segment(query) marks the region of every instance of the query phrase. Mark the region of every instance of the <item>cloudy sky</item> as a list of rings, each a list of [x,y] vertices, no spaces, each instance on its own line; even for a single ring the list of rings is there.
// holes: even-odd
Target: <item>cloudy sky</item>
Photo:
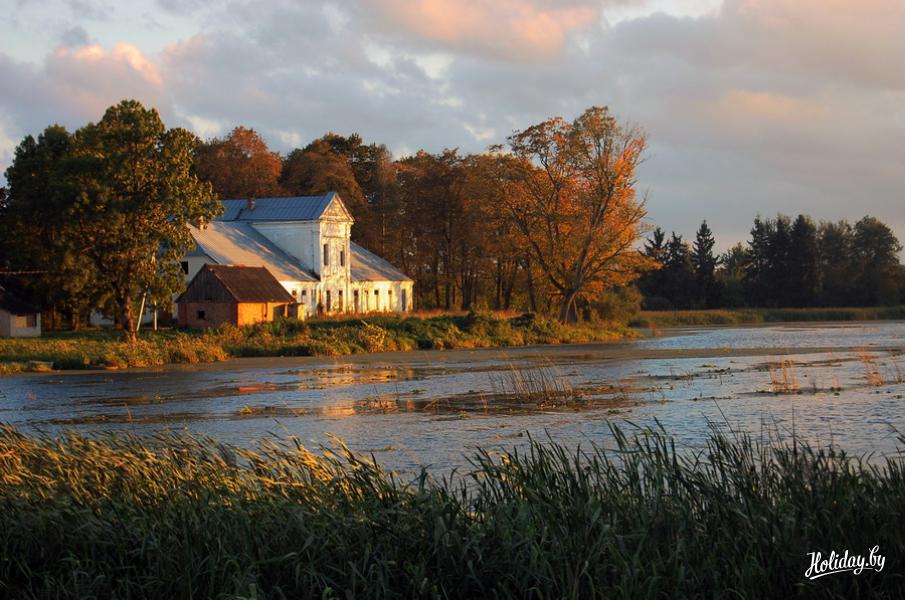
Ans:
[[[716,231],[720,247],[745,238],[754,215],[809,213],[821,219],[858,218],[868,212],[888,222],[905,241],[905,4],[897,0],[341,0],[326,1],[246,0],[211,2],[204,0],[0,0],[0,170],[6,169],[17,141],[55,121],[74,128],[99,118],[106,107],[127,96],[159,109],[169,126],[186,126],[205,138],[223,134],[240,124],[256,128],[273,148],[284,152],[328,131],[362,134],[366,141],[385,142],[398,157],[421,148],[434,152],[450,146],[476,152],[518,130],[554,114],[572,118],[591,105],[607,105],[622,119],[644,127],[650,138],[650,152],[640,174],[652,222],[689,236],[704,217]]]

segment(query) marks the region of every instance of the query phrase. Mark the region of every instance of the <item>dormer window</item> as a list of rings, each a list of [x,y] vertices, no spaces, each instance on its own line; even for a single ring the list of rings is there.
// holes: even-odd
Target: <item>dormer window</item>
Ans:
[[[324,244],[323,247],[323,262],[324,266],[329,266],[329,248],[328,244]]]

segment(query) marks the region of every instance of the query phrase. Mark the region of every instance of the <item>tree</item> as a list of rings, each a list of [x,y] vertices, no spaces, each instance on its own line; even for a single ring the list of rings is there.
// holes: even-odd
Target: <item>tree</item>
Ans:
[[[791,248],[791,223],[789,217],[782,215],[778,215],[772,225],[768,248],[768,266],[769,286],[767,290],[767,303],[772,306],[787,306],[791,304],[790,256]]]
[[[664,269],[665,284],[664,289],[665,295],[672,303],[674,308],[690,308],[694,303],[696,283],[694,267],[691,256],[691,249],[681,236],[672,231],[670,239],[667,243],[666,250],[666,257]]]
[[[821,274],[821,304],[825,306],[845,306],[854,302],[854,286],[856,276],[853,255],[854,234],[850,223],[844,220],[837,222],[824,222],[820,224],[818,236],[819,266]]]
[[[106,313],[114,315],[130,342],[136,339],[136,320],[142,304],[169,304],[171,297],[184,284],[179,261],[193,245],[188,226],[192,222],[212,220],[220,208],[209,183],[201,182],[194,173],[193,159],[198,140],[193,134],[181,128],[167,129],[155,109],[146,109],[136,100],[124,100],[106,111],[99,123],[88,125],[76,132],[67,183],[75,193],[70,209],[81,254],[93,262],[105,300],[102,307]]]
[[[82,252],[71,218],[71,208],[75,202],[74,193],[66,184],[67,171],[71,165],[73,137],[63,126],[53,125],[48,127],[36,138],[28,135],[16,149],[13,162],[6,172],[9,190],[0,226],[0,253],[7,256],[6,265],[10,270],[27,273],[22,278],[25,290],[31,294],[35,303],[48,310],[50,318],[46,323],[47,328],[58,328],[60,315],[67,316],[72,327],[77,329],[100,299],[100,291],[96,285],[97,273]]]
[[[857,278],[858,302],[864,305],[886,305],[899,303],[900,298],[898,297],[899,287],[897,282],[899,263],[898,255],[902,250],[902,245],[889,227],[874,217],[866,216],[855,224],[853,240],[853,255],[858,274]]]
[[[770,245],[773,232],[769,221],[764,221],[758,215],[755,219],[751,232],[751,238],[749,244],[747,269],[745,279],[746,295],[750,304],[757,306],[766,306],[771,287],[770,280]]]
[[[718,288],[715,273],[718,261],[713,252],[715,244],[713,235],[705,219],[698,229],[691,253],[691,260],[694,267],[697,290],[697,305],[709,308],[715,306],[718,301]]]
[[[508,139],[511,152],[521,160],[519,173],[512,183],[516,190],[502,199],[512,222],[522,235],[532,257],[560,298],[559,320],[568,322],[577,318],[576,301],[583,296],[588,299],[608,289],[627,284],[636,279],[643,268],[652,264],[633,247],[643,232],[642,220],[646,214],[643,201],[636,198],[635,175],[646,145],[645,136],[637,130],[619,124],[606,108],[592,107],[570,123],[560,118],[553,118],[513,134]]]
[[[655,266],[638,280],[638,287],[645,297],[647,304],[658,308],[665,300],[664,295],[664,275],[663,266],[666,261],[666,235],[662,228],[657,226],[652,232],[650,237],[645,242],[641,253],[650,260]]]
[[[339,193],[355,217],[361,217],[365,204],[364,195],[349,161],[347,157],[335,150],[328,140],[320,139],[313,142],[304,149],[295,149],[289,154],[284,162],[280,181],[284,188],[292,195],[321,195],[331,191]]]
[[[198,146],[196,150],[196,168],[199,179],[212,183],[214,192],[221,198],[250,198],[280,196],[284,193],[278,181],[281,173],[282,162],[278,153],[270,151],[265,141],[252,129],[238,126],[225,138],[215,138]]]
[[[749,267],[750,257],[748,250],[739,242],[721,256],[717,276],[721,289],[720,300],[722,306],[733,307],[745,306],[747,300],[745,295],[744,280]]]
[[[789,296],[790,304],[797,307],[812,306],[818,302],[820,277],[820,267],[817,229],[812,220],[804,215],[799,215],[792,225],[790,236],[790,242],[788,262]]]

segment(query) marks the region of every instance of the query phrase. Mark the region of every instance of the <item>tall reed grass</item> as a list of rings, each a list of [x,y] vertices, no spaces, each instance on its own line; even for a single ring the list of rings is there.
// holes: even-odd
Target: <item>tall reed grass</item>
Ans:
[[[542,439],[503,455],[477,450],[467,471],[438,478],[427,472],[404,479],[339,444],[312,453],[295,440],[265,442],[252,451],[180,435],[83,437],[72,432],[59,437],[25,435],[9,428],[0,429],[0,596],[10,598],[460,598],[899,598],[905,588],[901,554],[905,544],[905,471],[898,457],[869,462],[832,449],[816,449],[795,440],[764,445],[742,435],[717,433],[698,451],[682,450],[659,429],[631,435],[614,426],[612,447],[575,450]],[[804,579],[811,551],[864,553],[876,544],[887,558],[885,571]]]

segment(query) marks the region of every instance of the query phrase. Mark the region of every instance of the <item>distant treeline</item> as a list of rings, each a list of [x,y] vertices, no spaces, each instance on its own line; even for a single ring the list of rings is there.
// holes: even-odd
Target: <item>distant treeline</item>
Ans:
[[[905,301],[905,271],[898,261],[902,246],[890,228],[874,217],[866,216],[853,225],[846,221],[816,223],[810,216],[800,215],[793,220],[783,214],[771,219],[756,218],[747,244],[737,244],[721,255],[714,254],[715,238],[705,220],[691,245],[674,232],[668,237],[659,227],[653,231],[644,246],[644,254],[662,265],[661,269],[650,272],[639,280],[638,285],[644,296],[644,307],[651,310],[702,308],[765,307],[819,307],[896,305]]]

